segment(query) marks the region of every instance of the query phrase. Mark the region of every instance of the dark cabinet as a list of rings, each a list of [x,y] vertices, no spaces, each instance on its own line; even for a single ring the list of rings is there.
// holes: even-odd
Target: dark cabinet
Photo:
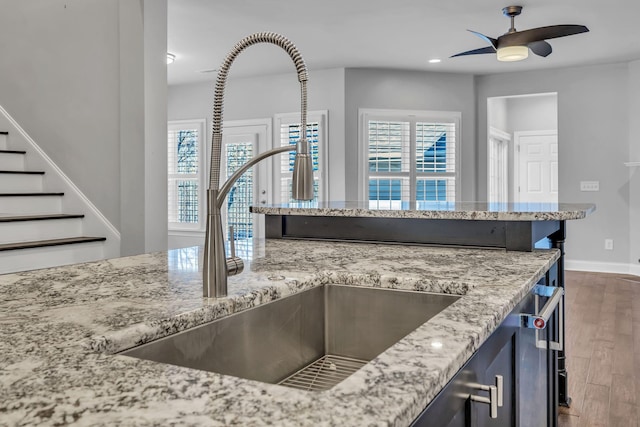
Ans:
[[[501,426],[510,427],[515,425],[515,418],[517,414],[516,385],[516,372],[518,360],[517,356],[519,328],[515,325],[510,325],[506,322],[500,326],[413,423],[412,426],[481,427],[487,426],[496,427]],[[496,376],[502,377],[502,390],[496,390],[496,394],[501,395],[502,399],[502,406],[497,408],[497,418],[490,418],[491,404],[472,400],[469,396],[476,396],[482,399],[490,399],[491,394],[490,387],[496,385]]]
[[[544,329],[538,331],[522,327],[521,313],[538,313],[547,301],[547,297],[536,297],[533,293],[526,296],[505,320],[438,395],[413,422],[412,426],[463,427],[544,427],[556,425],[557,387],[554,374],[557,358],[552,342],[557,339],[558,310],[557,308]],[[501,404],[491,418],[491,386],[496,387],[496,397],[501,397]],[[553,268],[539,283],[543,285],[553,285],[555,281]],[[501,378],[501,387],[497,387],[497,377]]]

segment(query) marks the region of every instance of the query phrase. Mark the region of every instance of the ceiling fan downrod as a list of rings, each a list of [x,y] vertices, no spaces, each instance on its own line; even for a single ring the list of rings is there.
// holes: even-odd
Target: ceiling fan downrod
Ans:
[[[508,33],[512,33],[516,32],[515,25],[515,17],[521,14],[522,8],[524,7],[520,6],[508,6],[502,9],[503,14],[511,20],[511,27],[508,32]]]

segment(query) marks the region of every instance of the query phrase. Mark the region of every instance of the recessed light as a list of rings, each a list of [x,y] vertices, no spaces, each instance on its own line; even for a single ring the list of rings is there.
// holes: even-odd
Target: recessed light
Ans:
[[[174,62],[176,57],[175,55],[171,53],[167,53],[167,64],[170,64]]]
[[[430,59],[428,62],[433,64],[438,63],[442,62],[441,61],[441,59],[435,58],[434,59]]]

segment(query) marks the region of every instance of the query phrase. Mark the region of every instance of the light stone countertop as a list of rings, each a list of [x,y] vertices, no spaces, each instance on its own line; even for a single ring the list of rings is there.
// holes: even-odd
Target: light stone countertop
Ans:
[[[250,252],[252,259],[244,273],[229,279],[229,298],[203,299],[197,247],[0,276],[0,425],[164,425],[407,426],[455,374],[560,255],[556,249],[525,252],[358,243],[269,240],[238,246],[239,256]],[[336,283],[450,293],[464,296],[335,387],[324,392],[308,392],[239,378],[120,356],[112,353],[236,312],[325,283]],[[443,344],[440,349],[431,345],[435,340]]]
[[[334,201],[330,202],[295,202],[278,205],[269,205],[251,206],[251,212],[269,215],[292,215],[346,217],[410,218],[427,219],[474,220],[503,221],[531,221],[572,220],[584,218],[595,210],[595,205],[591,204],[556,203],[497,203],[475,202],[434,202],[370,201]]]

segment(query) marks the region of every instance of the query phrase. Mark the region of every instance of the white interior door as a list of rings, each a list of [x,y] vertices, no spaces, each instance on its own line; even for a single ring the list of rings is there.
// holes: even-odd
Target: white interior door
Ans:
[[[558,143],[556,131],[527,131],[527,132],[514,132],[514,138],[516,149],[516,164],[519,170],[515,173],[516,181],[515,186],[516,202],[525,203],[558,203]]]

